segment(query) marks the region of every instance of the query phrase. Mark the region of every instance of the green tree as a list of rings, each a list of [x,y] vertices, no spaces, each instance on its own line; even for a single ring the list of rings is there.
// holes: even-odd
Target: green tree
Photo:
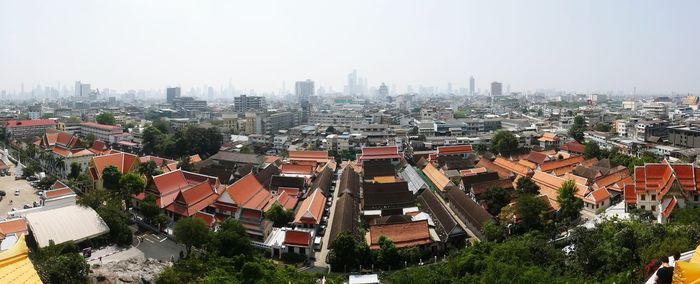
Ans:
[[[607,123],[597,123],[595,126],[595,130],[601,132],[610,132],[612,129],[612,125]]]
[[[69,179],[75,179],[82,173],[82,169],[80,165],[76,162],[72,162],[70,165],[70,172],[68,176]]]
[[[109,198],[109,194],[106,190],[100,189],[95,189],[84,192],[78,199],[77,204],[97,210],[100,206],[104,205]]]
[[[175,223],[174,234],[177,241],[185,245],[187,251],[187,255],[189,255],[193,247],[201,247],[207,243],[208,239],[209,228],[208,227],[203,220],[197,218],[190,217],[179,220]]]
[[[48,283],[88,283],[88,273],[90,269],[89,265],[82,256],[75,252],[70,253],[60,254],[48,258],[38,265],[39,274],[43,282]]]
[[[141,213],[149,222],[153,223],[156,221],[156,217],[158,217],[160,213],[160,208],[156,203],[156,199],[154,195],[150,194],[146,194],[144,199],[139,205],[139,209]]]
[[[479,197],[480,200],[484,202],[487,206],[489,212],[493,215],[498,215],[503,207],[509,204],[511,200],[511,191],[498,187],[490,187],[483,193]]]
[[[585,144],[584,152],[584,156],[586,159],[597,158],[601,158],[601,154],[602,154],[601,150],[599,146],[596,142],[592,141],[590,141]]]
[[[162,172],[159,167],[154,161],[150,160],[148,162],[139,164],[138,173],[146,177],[146,188],[150,188],[154,185],[153,182],[153,176],[159,175],[163,173]]]
[[[160,153],[162,150],[162,143],[166,140],[166,135],[157,128],[152,126],[148,126],[150,127],[145,128],[142,135],[142,141],[143,149],[145,153],[154,154]]]
[[[128,225],[128,217],[124,211],[123,212],[116,201],[109,202],[108,200],[107,204],[101,206],[97,209],[97,213],[105,222],[109,228],[109,236],[110,240],[121,246],[128,246],[132,244],[133,240],[133,234]]]
[[[519,214],[521,222],[519,223],[519,227],[522,231],[526,232],[530,230],[537,229],[535,230],[543,229],[546,221],[544,214],[548,208],[545,202],[540,197],[528,194],[524,194],[519,196],[517,200],[517,213]]]
[[[351,270],[358,265],[358,247],[357,240],[348,232],[342,232],[332,241],[329,247],[331,250],[328,256],[330,266],[333,271],[344,272],[349,269]]]
[[[170,133],[172,129],[171,130],[170,124],[167,120],[160,118],[162,119],[160,119],[153,121],[152,126],[160,132],[165,134]]]
[[[273,222],[273,226],[277,227],[281,227],[286,225],[293,220],[293,212],[286,210],[279,204],[275,203],[271,207],[266,213],[265,211],[265,217]]]
[[[110,112],[105,112],[98,114],[95,118],[97,123],[109,125],[115,125],[116,123],[116,121],[112,113]]]
[[[539,195],[539,190],[540,190],[539,186],[529,177],[525,176],[518,179],[516,185],[516,189],[518,194],[522,194]]]
[[[84,146],[87,148],[88,148],[92,147],[94,143],[97,138],[96,137],[93,133],[89,133],[86,137]]]
[[[574,122],[570,129],[569,130],[569,135],[574,139],[580,143],[583,143],[584,135],[584,133],[583,133],[586,129],[586,125],[585,118],[579,115],[574,118]]]
[[[191,160],[190,156],[186,156],[188,155],[184,156],[178,161],[177,167],[182,170],[185,171],[194,171],[194,167],[192,163],[191,164]]]
[[[43,178],[37,183],[37,187],[41,190],[49,190],[53,184],[57,181],[57,178],[51,176],[47,176]]]
[[[120,185],[120,179],[122,178],[122,174],[119,169],[114,166],[107,166],[103,171],[102,176],[103,184],[103,188],[113,192],[118,193]]]
[[[493,137],[491,143],[491,152],[499,154],[503,156],[509,156],[514,153],[518,152],[518,141],[516,137],[511,132],[502,130],[496,133]]]
[[[129,208],[129,200],[131,195],[141,193],[145,188],[145,182],[139,174],[135,173],[127,173],[120,178],[119,183],[120,187],[119,193],[121,197],[124,202],[125,208]]]
[[[557,200],[560,206],[559,213],[563,220],[568,223],[578,219],[580,216],[580,212],[583,207],[583,201],[575,196],[578,189],[574,181],[573,180],[569,180],[563,183],[558,193]]]
[[[212,234],[211,243],[210,245],[218,252],[218,255],[226,257],[233,257],[238,255],[242,255],[248,257],[252,255],[253,249],[245,229],[237,220],[232,219],[228,219],[221,224],[218,231]]]
[[[385,236],[380,236],[378,243],[380,248],[378,252],[377,261],[385,268],[390,270],[400,268],[399,264],[401,259],[397,249],[394,244],[393,241]]]
[[[489,241],[502,242],[505,238],[505,232],[504,228],[493,221],[488,221],[483,227],[484,234],[485,238]]]

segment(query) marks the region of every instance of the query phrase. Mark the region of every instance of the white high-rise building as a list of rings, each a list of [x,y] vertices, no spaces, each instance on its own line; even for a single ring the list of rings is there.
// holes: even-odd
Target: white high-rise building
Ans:
[[[82,84],[81,81],[76,81],[75,84],[75,96],[78,97],[85,97],[89,96],[91,91],[91,87],[90,84]]]
[[[469,85],[469,93],[470,95],[474,95],[475,93],[475,80],[473,76],[470,76]]]

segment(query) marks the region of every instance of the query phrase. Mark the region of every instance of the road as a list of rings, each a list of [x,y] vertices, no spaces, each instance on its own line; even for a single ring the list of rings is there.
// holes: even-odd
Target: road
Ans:
[[[337,172],[334,178],[336,184],[335,189],[332,193],[333,199],[331,206],[329,210],[329,216],[325,234],[322,239],[322,246],[321,251],[315,253],[315,258],[314,267],[328,267],[328,264],[326,262],[326,258],[328,254],[329,238],[332,225],[334,220],[335,208],[338,197],[340,183],[338,179],[342,174],[342,169]]]
[[[0,202],[0,217],[5,217],[13,208],[22,209],[24,205],[28,205],[32,206],[35,201],[40,201],[40,197],[36,194],[36,190],[29,183],[29,182],[23,179],[19,180],[15,180],[14,172],[15,166],[12,164],[8,164],[11,175],[0,177],[0,190],[4,191],[6,194]],[[15,196],[15,189],[19,189],[19,195]]]

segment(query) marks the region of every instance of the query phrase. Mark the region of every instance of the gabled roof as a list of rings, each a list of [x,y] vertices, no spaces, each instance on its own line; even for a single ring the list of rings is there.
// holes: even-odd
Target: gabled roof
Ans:
[[[372,179],[379,176],[395,176],[396,172],[394,167],[389,160],[367,160],[362,163],[363,167],[363,179]]]
[[[453,189],[448,191],[447,194],[450,204],[455,210],[458,215],[460,215],[463,220],[477,229],[481,230],[485,224],[493,218],[484,208],[480,206],[462,191]]]
[[[211,204],[219,194],[218,189],[219,183],[218,178],[180,170],[169,172],[153,177],[154,184],[158,194],[157,202],[161,208],[165,208],[176,201],[186,205],[192,212],[186,212],[189,216]],[[206,199],[210,199],[207,205],[201,206],[199,202]],[[190,208],[193,206],[200,208],[195,210]],[[183,211],[177,211],[178,214],[185,212]]]
[[[548,160],[548,156],[546,154],[539,152],[533,151],[528,154],[528,155],[525,159],[532,162],[537,164],[541,164]]]
[[[439,200],[439,197],[429,190],[424,190],[417,199],[417,201],[424,206],[423,209],[427,210],[435,223],[436,223],[437,231],[441,239],[445,240],[452,236],[461,235],[465,234],[464,230],[458,225],[456,221]]]
[[[547,132],[542,135],[542,137],[538,138],[538,141],[543,142],[545,141],[550,142],[554,142],[559,141],[559,137],[554,133],[551,133]]]
[[[269,189],[276,189],[280,187],[301,189],[304,188],[305,181],[304,178],[300,177],[274,175],[271,177]]]
[[[478,167],[482,167],[487,169],[489,171],[498,173],[499,177],[504,178],[509,178],[514,174],[510,171],[500,166],[495,164],[489,160],[487,159],[481,159],[477,165]]]
[[[447,176],[446,176],[431,164],[429,162],[422,171],[428,178],[436,187],[439,191],[445,191],[449,185],[453,185]]]
[[[119,153],[111,154],[93,157],[92,161],[99,179],[102,177],[102,173],[104,169],[110,166],[114,166],[123,174],[136,170],[136,166],[138,165],[138,156],[132,154],[119,152]]]
[[[588,198],[592,199],[595,203],[599,203],[610,198],[610,194],[606,188],[601,188],[591,192],[588,197]]]
[[[299,165],[289,164],[283,164],[280,169],[282,174],[285,175],[312,175],[314,166]]]
[[[293,161],[312,161],[318,163],[327,163],[330,159],[328,151],[288,151],[288,160]]]
[[[455,145],[453,146],[442,146],[437,148],[437,155],[451,155],[462,154],[471,153],[473,150],[471,145]]]
[[[561,150],[567,151],[571,153],[583,154],[585,151],[585,146],[576,141],[571,141],[561,146]]]
[[[392,209],[412,207],[415,206],[415,197],[412,192],[408,189],[408,184],[405,182],[396,182],[394,183],[385,183],[381,184],[365,183],[363,185],[363,210],[375,210]]]
[[[60,131],[48,131],[42,138],[42,143],[41,141],[42,146],[46,148],[54,146],[58,146],[65,149],[69,150],[80,146],[80,139],[75,135],[66,132]]]
[[[400,248],[423,245],[432,243],[427,220],[421,220],[402,223],[398,223],[378,225],[371,225],[367,233],[366,238],[367,243],[373,251],[374,250],[379,249],[379,240],[382,235],[392,240],[396,248]]]
[[[271,193],[257,180],[253,174],[248,174],[231,185],[226,188],[225,192],[219,200],[219,202],[230,203],[229,200],[233,201],[234,205],[244,208],[262,210],[271,199],[272,197]]]
[[[308,232],[304,231],[289,230],[285,232],[284,244],[287,245],[306,247],[310,246],[311,244],[311,236]]]
[[[326,201],[325,197],[320,190],[314,190],[302,203],[297,211],[294,222],[296,224],[307,224],[316,225],[320,224],[321,219],[323,212],[324,205]]]
[[[566,159],[557,160],[546,162],[540,165],[540,170],[546,172],[552,171],[556,169],[565,167],[569,166],[573,166],[578,164],[584,161],[584,157],[579,155],[575,155],[577,156],[572,156]]]
[[[360,161],[378,159],[398,159],[401,157],[398,153],[398,146],[386,146],[384,147],[363,147],[362,152],[359,156],[358,160]]]
[[[492,187],[496,187],[504,189],[514,189],[513,181],[509,179],[504,179],[500,180],[494,180],[475,183],[471,184],[471,190],[474,194],[478,196],[485,192]]]
[[[14,234],[26,234],[28,230],[27,224],[25,218],[19,218],[15,219],[11,219],[3,221],[0,221],[0,240],[4,239],[7,235]]]
[[[510,161],[502,157],[497,157],[493,164],[495,164],[512,172],[517,175],[522,176],[526,176],[531,175],[532,171],[530,168],[524,165],[516,163],[512,161]]]

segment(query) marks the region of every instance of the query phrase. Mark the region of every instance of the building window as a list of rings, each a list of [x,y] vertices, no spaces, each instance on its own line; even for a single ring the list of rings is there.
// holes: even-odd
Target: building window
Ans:
[[[641,205],[641,209],[644,210],[645,210],[645,205]]]
[[[645,194],[641,194],[640,199],[643,201],[645,201],[645,196],[646,198]]]
[[[656,195],[654,194],[651,195],[651,200],[654,201],[656,200]]]
[[[656,207],[652,205],[651,207],[651,211],[655,211],[655,209]]]
[[[695,202],[699,201],[699,196],[697,195],[694,196],[694,201],[697,201]]]

